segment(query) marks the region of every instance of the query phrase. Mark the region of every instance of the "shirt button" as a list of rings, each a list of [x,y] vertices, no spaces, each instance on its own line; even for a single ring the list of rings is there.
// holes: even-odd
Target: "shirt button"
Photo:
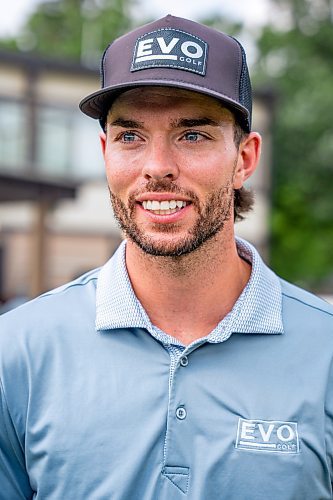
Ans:
[[[189,363],[188,358],[187,356],[183,356],[180,358],[180,362],[181,366],[186,367],[188,364]]]
[[[186,409],[183,407],[178,407],[176,410],[176,417],[180,420],[184,420],[186,418],[187,414]]]

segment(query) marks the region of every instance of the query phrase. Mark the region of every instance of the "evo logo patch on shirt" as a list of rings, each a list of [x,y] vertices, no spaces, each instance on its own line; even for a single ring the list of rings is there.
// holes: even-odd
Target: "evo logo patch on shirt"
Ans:
[[[166,67],[184,70],[194,72],[204,76],[206,72],[206,64],[208,44],[196,36],[190,34],[183,31],[171,28],[162,28],[140,36],[137,40],[135,46],[131,68],[132,72],[148,68],[159,67]]]
[[[273,421],[257,420],[250,420],[239,418],[236,442],[235,446],[237,449],[289,453],[299,453],[299,442],[298,431],[296,422]]]

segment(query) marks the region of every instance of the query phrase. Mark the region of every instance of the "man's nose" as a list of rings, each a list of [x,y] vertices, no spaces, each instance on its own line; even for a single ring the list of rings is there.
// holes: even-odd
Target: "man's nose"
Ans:
[[[176,179],[179,175],[179,168],[175,156],[167,142],[162,140],[157,140],[151,144],[144,160],[143,170],[142,173],[146,180],[150,180],[152,179],[157,180],[168,179],[171,181]]]

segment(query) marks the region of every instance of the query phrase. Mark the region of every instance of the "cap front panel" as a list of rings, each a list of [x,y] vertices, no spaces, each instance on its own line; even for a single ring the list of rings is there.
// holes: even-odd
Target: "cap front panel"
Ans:
[[[244,126],[249,130],[250,114],[250,106],[245,106],[240,98],[240,88],[242,68],[246,65],[243,58],[241,47],[235,39],[216,30],[189,20],[169,16],[136,29],[122,36],[113,42],[105,52],[102,64],[103,83],[102,89],[84,99],[80,106],[85,113],[95,118],[101,119],[119,92],[138,86],[155,85],[168,86],[196,91],[219,99],[245,119]]]
[[[213,30],[214,43],[210,43],[204,36],[200,36],[200,25],[198,25],[197,34],[169,27],[165,25],[156,30],[140,33],[134,32],[115,41],[109,48],[106,54],[103,66],[104,70],[104,84],[105,88],[116,86],[120,87],[137,85],[141,82],[147,84],[156,82],[162,84],[176,86],[178,81],[180,87],[187,84],[208,93],[212,91],[218,95],[228,97],[237,102],[239,98],[239,78],[241,67],[241,52],[237,43],[228,36]]]
[[[197,37],[178,29],[170,28],[162,28],[158,30],[150,32],[138,38],[134,50],[131,68],[132,72],[149,68],[163,67],[176,68],[204,75],[206,71],[207,45],[204,41]]]

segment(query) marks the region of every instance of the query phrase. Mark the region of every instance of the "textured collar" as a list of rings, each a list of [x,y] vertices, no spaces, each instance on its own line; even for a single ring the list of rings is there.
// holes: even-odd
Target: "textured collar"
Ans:
[[[231,311],[206,338],[210,342],[220,342],[225,340],[233,333],[283,334],[282,311],[282,297],[280,280],[264,263],[258,253],[253,246],[244,240],[237,238],[236,242],[239,255],[252,263],[252,271],[249,281]],[[145,328],[154,336],[165,343],[182,345],[179,341],[166,334],[151,324],[149,317],[134,293],[126,268],[125,257],[126,242],[124,241],[112,257],[101,269],[98,277],[96,297],[96,330],[109,330],[121,328]]]

